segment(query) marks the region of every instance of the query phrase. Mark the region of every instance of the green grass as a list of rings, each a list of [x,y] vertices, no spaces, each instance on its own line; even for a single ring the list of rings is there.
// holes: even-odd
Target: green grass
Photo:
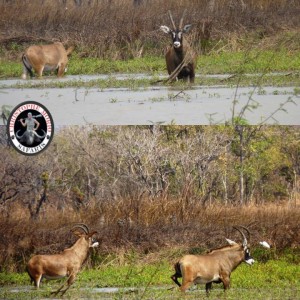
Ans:
[[[81,74],[100,74],[123,73],[143,73],[154,74],[157,72],[162,72],[165,68],[165,62],[163,57],[149,57],[137,58],[129,60],[103,60],[95,58],[80,58],[74,54],[70,60],[69,66],[70,74],[74,75]]]
[[[166,261],[160,263],[132,265],[119,266],[113,265],[101,265],[94,269],[84,270],[79,274],[75,283],[67,293],[66,298],[73,299],[88,297],[95,299],[99,299],[105,296],[109,299],[181,299],[182,297],[175,285],[171,281],[170,276],[173,272],[172,264]],[[210,299],[295,299],[300,297],[300,270],[297,260],[293,264],[290,258],[282,258],[278,260],[270,260],[264,263],[258,262],[250,267],[245,264],[243,264],[232,273],[231,280],[231,289],[227,291],[225,297],[221,284],[214,284]],[[49,295],[50,291],[59,287],[63,282],[43,281],[41,288],[38,292],[32,286],[28,291],[24,291],[25,286],[29,286],[29,279],[27,274],[5,273],[0,273],[0,285],[4,286],[0,290],[0,298],[11,299],[18,299],[40,297]],[[190,299],[196,299],[200,297],[205,297],[204,289],[204,285],[198,285],[187,292],[185,298]],[[121,288],[119,292],[114,294],[93,293],[92,288],[102,288],[104,287],[117,287]],[[18,286],[22,286],[23,291],[16,293],[12,291]],[[134,289],[129,291],[129,287]]]
[[[232,74],[239,73],[282,72],[299,71],[300,67],[300,57],[299,52],[287,52],[285,49],[280,51],[267,51],[237,52],[227,52],[215,53],[205,56],[199,56],[197,63],[197,74],[222,74],[227,73]],[[165,61],[163,57],[156,57],[152,56],[127,60],[117,60],[115,61],[92,58],[81,58],[75,54],[70,59],[68,70],[68,74],[72,75],[85,74],[103,74],[126,73],[145,73],[153,75],[160,73],[166,74]],[[0,59],[0,78],[20,77],[22,70],[22,66],[21,61],[11,61]]]
[[[286,50],[274,51],[264,51],[238,52],[227,52],[215,53],[205,56],[198,56],[196,85],[202,85],[251,86],[300,86],[300,56],[298,52],[287,52]],[[79,75],[106,74],[110,76],[106,79],[95,79],[87,81],[82,80],[54,81],[50,80],[48,75],[44,76],[45,80],[39,81],[38,79],[30,80],[22,80],[17,84],[12,87],[16,88],[54,88],[77,87],[97,87],[101,89],[108,88],[128,88],[132,90],[139,88],[148,87],[158,80],[161,74],[167,76],[165,62],[163,57],[146,57],[127,60],[120,60],[114,61],[91,58],[81,58],[75,53],[70,60],[68,68],[67,75]],[[22,67],[21,62],[2,60],[0,62],[0,78],[9,78],[13,77],[20,78],[22,71]],[[230,74],[227,79],[206,77],[210,74]],[[113,74],[124,73],[129,74],[128,78],[123,80],[117,79]],[[151,76],[147,78],[134,78],[135,73],[143,73]],[[182,81],[171,85],[182,86]],[[0,88],[6,88],[4,83]],[[56,76],[51,76],[50,78],[56,78]]]
[[[236,52],[230,52],[214,53],[206,57],[204,56],[199,57],[198,63],[207,74],[220,74],[227,73],[231,74],[240,73],[261,73],[278,72],[299,71],[300,67],[300,56],[299,52],[290,53],[284,50],[279,51],[266,51]]]

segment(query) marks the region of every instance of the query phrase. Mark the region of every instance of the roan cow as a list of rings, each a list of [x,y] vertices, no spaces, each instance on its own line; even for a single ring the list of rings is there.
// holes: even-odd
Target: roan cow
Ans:
[[[68,290],[75,280],[76,276],[87,257],[90,249],[98,246],[100,244],[91,237],[98,232],[95,231],[89,232],[89,228],[84,224],[75,224],[72,229],[78,228],[82,230],[82,232],[72,230],[74,234],[78,236],[78,239],[72,247],[65,249],[61,254],[43,255],[34,255],[29,261],[27,265],[27,271],[36,288],[39,288],[40,282],[42,278],[51,279],[58,279],[66,276],[68,279],[58,290],[50,293],[56,295],[59,293],[64,294]],[[65,289],[62,288],[67,285]]]
[[[168,73],[170,76],[168,80],[172,81],[176,79],[190,80],[193,84],[195,76],[196,60],[196,55],[195,53],[187,41],[183,38],[183,34],[188,33],[192,25],[190,24],[183,26],[183,21],[186,10],[185,10],[179,24],[179,27],[177,28],[174,22],[172,15],[170,11],[169,12],[170,19],[173,27],[173,30],[166,26],[161,26],[160,29],[165,33],[170,34],[172,41],[172,45],[169,46],[166,52],[165,56]]]
[[[207,295],[212,287],[212,283],[223,283],[224,290],[228,289],[230,285],[230,277],[232,272],[243,262],[247,263],[248,265],[252,265],[255,260],[251,257],[249,248],[246,237],[242,231],[237,227],[233,228],[239,231],[243,238],[242,244],[237,243],[228,239],[227,240],[230,244],[217,249],[212,250],[208,253],[203,255],[186,255],[179,260],[175,265],[175,274],[171,276],[171,279],[179,286],[181,291],[184,292],[193,284],[205,284]],[[245,227],[241,227],[248,232],[250,239],[250,232]],[[179,283],[178,278],[182,278],[182,285]]]
[[[56,42],[49,45],[33,45],[28,48],[25,52],[22,57],[23,67],[23,71],[22,78],[25,79],[29,73],[31,78],[34,76],[33,71],[34,70],[38,77],[42,77],[43,71],[53,71],[57,70],[57,76],[61,78],[66,70],[68,61],[68,57],[74,49],[73,45],[66,50],[61,42]]]

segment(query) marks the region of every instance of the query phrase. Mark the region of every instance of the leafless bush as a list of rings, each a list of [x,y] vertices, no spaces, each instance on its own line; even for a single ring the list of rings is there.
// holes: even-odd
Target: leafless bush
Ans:
[[[138,127],[71,127],[60,130],[51,146],[44,154],[33,158],[16,155],[13,149],[3,147],[1,159],[0,205],[8,213],[10,203],[17,201],[25,205],[33,217],[40,213],[44,205],[56,207],[63,210],[70,205],[76,210],[109,201],[120,201],[131,198],[139,198],[146,195],[149,199],[174,197],[178,197],[185,201],[183,205],[192,206],[198,202],[202,205],[218,203],[225,204],[240,204],[240,168],[243,167],[245,198],[242,204],[260,203],[275,198],[290,199],[295,202],[298,194],[299,158],[297,152],[299,148],[298,135],[298,127],[283,128],[277,127],[245,127],[242,143],[236,131],[231,127],[221,130],[217,127],[194,126],[190,127],[171,126],[153,127],[146,126]],[[243,153],[243,165],[242,167],[240,158]]]

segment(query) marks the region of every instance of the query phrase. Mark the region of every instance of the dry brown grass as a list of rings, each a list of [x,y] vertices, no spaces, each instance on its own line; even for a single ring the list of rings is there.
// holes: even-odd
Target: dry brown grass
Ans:
[[[195,48],[200,47],[201,40],[208,36],[216,44],[220,41],[231,41],[235,44],[244,34],[254,33],[259,40],[285,30],[299,30],[300,24],[299,16],[300,8],[299,1],[280,0],[276,1],[261,0],[245,1],[233,1],[217,0],[213,1],[199,0],[167,1],[161,0],[145,1],[144,5],[134,6],[132,0],[106,1],[92,1],[89,6],[85,0],[83,5],[77,8],[71,0],[65,5],[60,1],[47,0],[43,1],[38,0],[26,1],[17,0],[8,2],[2,1],[0,5],[1,14],[0,25],[0,42],[8,50],[14,49],[16,43],[25,46],[33,42],[58,40],[77,45],[77,51],[83,56],[92,56],[116,59],[128,58],[140,55],[142,53],[161,54],[166,44],[167,39],[159,30],[159,26],[164,24],[169,25],[167,11],[172,10],[175,19],[179,19],[184,9],[188,11],[185,21],[194,25]],[[203,24],[207,22],[211,23],[208,32],[205,32]]]
[[[99,232],[101,246],[94,257],[97,262],[104,257],[117,257],[120,265],[131,251],[154,260],[157,253],[164,253],[165,249],[181,249],[185,252],[197,249],[213,248],[224,244],[224,237],[239,240],[238,234],[231,227],[238,224],[248,226],[252,233],[252,246],[257,246],[258,241],[267,240],[278,251],[288,248],[299,248],[300,237],[299,232],[300,207],[299,186],[299,127],[267,126],[254,134],[253,127],[244,127],[244,133],[252,134],[251,141],[244,147],[245,161],[250,168],[245,187],[245,202],[240,206],[238,178],[239,160],[235,134],[230,127],[198,126],[128,127],[75,127],[60,129],[50,147],[41,155],[34,157],[22,156],[6,145],[5,137],[1,146],[0,167],[0,263],[2,269],[23,270],[24,264],[33,253],[51,253],[60,251],[76,240],[69,230],[75,222],[83,222]],[[224,193],[224,180],[220,177],[226,170],[226,193]],[[231,140],[231,147],[224,153],[224,146]],[[47,197],[41,197],[45,190],[47,185]]]
[[[158,199],[154,201],[146,197],[139,200],[127,199],[114,203],[108,202],[96,207],[92,206],[80,212],[69,210],[61,211],[50,209],[38,219],[33,221],[20,207],[16,206],[9,219],[1,217],[0,226],[0,233],[1,239],[0,248],[2,269],[15,270],[23,270],[25,264],[33,253],[52,253],[60,251],[74,242],[75,238],[70,232],[71,225],[77,222],[84,222],[97,231],[101,245],[97,252],[100,257],[116,257],[117,263],[122,264],[126,259],[126,253],[133,250],[143,259],[151,261],[158,259],[164,253],[164,249],[171,249],[178,254],[181,248],[182,252],[195,251],[217,247],[224,244],[226,237],[239,241],[240,237],[238,233],[232,229],[233,225],[241,224],[249,227],[251,234],[251,246],[257,247],[259,241],[266,240],[275,248],[277,252],[287,248],[299,248],[300,238],[300,226],[298,221],[300,217],[300,206],[292,207],[286,203],[274,205],[235,207],[210,206],[206,207],[196,203],[184,204],[182,199]]]

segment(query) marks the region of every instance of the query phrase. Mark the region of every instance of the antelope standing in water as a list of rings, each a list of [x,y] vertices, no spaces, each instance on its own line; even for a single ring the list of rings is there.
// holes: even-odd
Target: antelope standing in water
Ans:
[[[68,57],[74,49],[73,45],[66,50],[61,42],[56,42],[49,45],[34,45],[29,47],[25,52],[22,57],[23,67],[23,71],[22,78],[25,79],[29,73],[31,78],[33,75],[33,69],[38,77],[42,77],[43,71],[53,71],[57,70],[57,76],[61,78],[66,70],[68,61]]]
[[[169,10],[169,15],[173,28],[173,30],[167,26],[161,26],[160,29],[165,33],[169,34],[172,39],[172,45],[169,46],[165,55],[166,62],[168,73],[170,76],[168,80],[172,81],[175,79],[179,79],[188,80],[193,84],[195,76],[196,60],[196,55],[189,43],[184,39],[183,34],[188,33],[192,25],[190,24],[183,26],[183,21],[186,11],[186,9],[183,14],[178,27],[176,27],[175,23],[172,16],[171,12]]]

